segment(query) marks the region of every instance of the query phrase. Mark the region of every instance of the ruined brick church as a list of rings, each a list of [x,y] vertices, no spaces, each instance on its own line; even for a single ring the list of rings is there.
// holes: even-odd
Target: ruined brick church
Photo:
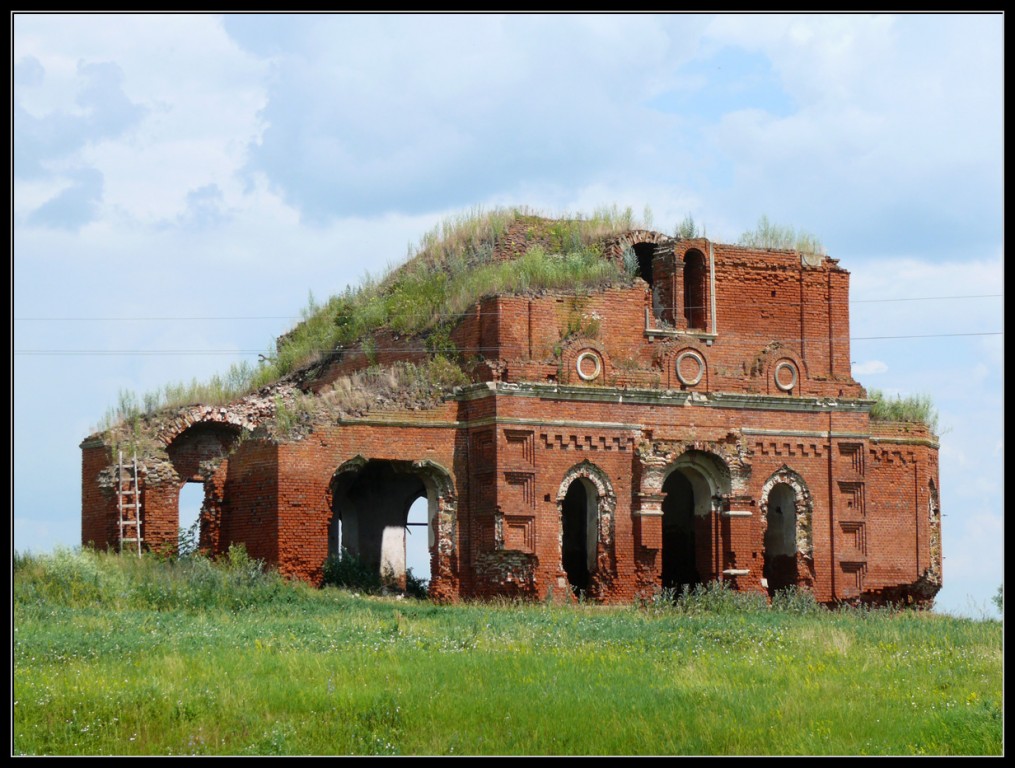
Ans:
[[[425,339],[378,328],[358,346],[335,349],[277,384],[223,406],[194,405],[146,416],[133,424],[133,443],[106,431],[83,441],[82,543],[98,547],[175,548],[179,534],[179,494],[185,482],[203,483],[200,545],[215,555],[236,542],[286,575],[320,583],[325,558],[347,550],[404,584],[407,514],[415,500],[426,498],[431,598],[445,601],[506,595],[542,599],[580,594],[600,603],[626,602],[664,587],[682,588],[717,580],[737,589],[769,593],[793,584],[811,590],[819,601],[931,601],[942,584],[937,437],[924,425],[871,420],[872,402],[850,373],[849,274],[831,257],[788,250],[761,249],[637,230],[613,233],[595,245],[604,260],[628,264],[630,281],[593,290],[506,292],[481,297],[455,319],[449,333],[469,382],[424,405],[397,400],[305,418],[299,430],[278,430],[281,411],[321,400],[368,368],[425,360],[433,351]],[[496,236],[492,259],[515,260],[547,231],[521,220]]]

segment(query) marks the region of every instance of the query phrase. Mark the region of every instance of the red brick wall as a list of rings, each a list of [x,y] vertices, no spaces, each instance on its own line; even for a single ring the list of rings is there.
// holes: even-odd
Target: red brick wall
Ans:
[[[626,601],[660,581],[660,517],[641,517],[644,467],[639,452],[651,444],[667,444],[674,460],[690,449],[720,456],[727,467],[734,455],[740,463],[715,512],[697,520],[698,567],[703,578],[730,578],[738,589],[762,590],[765,484],[779,472],[790,472],[807,488],[812,551],[798,565],[799,577],[821,601],[906,592],[935,564],[931,544],[930,482],[938,489],[936,448],[925,430],[877,427],[872,435],[866,413],[828,410],[777,410],[783,398],[745,400],[749,408],[716,407],[715,401],[697,405],[684,394],[661,398],[585,388],[561,391],[552,387],[520,392],[475,388],[463,399],[426,412],[386,413],[318,429],[306,438],[282,445],[245,440],[208,482],[222,498],[217,526],[209,524],[206,544],[221,553],[233,542],[244,542],[251,555],[277,564],[283,573],[319,582],[331,516],[331,483],[337,469],[352,458],[432,462],[448,471],[458,514],[446,532],[451,548],[442,567],[434,553],[434,591],[446,598],[512,593],[541,598],[562,585],[560,500],[569,471],[588,461],[607,480],[614,499],[608,539],[598,546],[590,596],[604,601]],[[116,514],[94,481],[109,456],[96,447],[83,452],[84,536],[99,537],[103,508],[109,522]],[[153,538],[175,532],[178,484],[146,491],[147,534]],[[749,572],[745,575],[722,576],[729,569]]]
[[[805,264],[796,252],[748,249],[698,240],[677,242],[673,254],[656,255],[652,277],[673,322],[686,330],[681,259],[693,248],[715,268],[705,287],[704,329],[679,334],[655,317],[647,283],[578,296],[561,293],[485,298],[464,316],[451,335],[464,357],[474,359],[476,380],[502,383],[468,387],[456,400],[426,411],[385,411],[315,427],[313,433],[278,444],[259,438],[233,445],[234,429],[191,427],[170,444],[171,467],[153,476],[145,491],[148,540],[175,542],[181,481],[200,477],[207,485],[201,544],[222,553],[235,541],[289,575],[319,582],[328,547],[334,473],[354,459],[392,461],[441,485],[438,545],[431,554],[432,594],[442,599],[513,594],[542,599],[568,593],[561,560],[561,499],[578,471],[608,489],[589,591],[599,601],[627,601],[661,584],[661,508],[665,476],[689,457],[705,457],[704,472],[715,486],[713,508],[695,518],[698,571],[703,579],[724,578],[740,589],[763,591],[767,494],[777,481],[797,487],[798,552],[780,564],[825,602],[841,599],[929,599],[941,583],[940,520],[932,510],[931,489],[939,489],[936,442],[924,429],[870,424],[849,366],[848,273],[828,258]],[[89,444],[83,450],[82,541],[109,542],[115,534],[115,497],[101,488],[100,474],[110,461],[107,449]],[[376,337],[374,358],[355,350],[325,366],[313,389],[371,363],[424,359],[424,342],[384,333]]]
[[[90,445],[86,443],[82,445],[82,504],[81,541],[83,545],[89,545],[101,549],[108,547],[118,547],[117,523],[118,517],[116,495],[111,484],[104,486],[100,483],[100,473],[109,468],[113,460],[111,449],[102,445]]]
[[[225,552],[232,543],[243,543],[252,557],[283,566],[279,559],[280,546],[279,533],[279,448],[272,443],[248,440],[239,445],[229,459],[223,500],[219,552]]]

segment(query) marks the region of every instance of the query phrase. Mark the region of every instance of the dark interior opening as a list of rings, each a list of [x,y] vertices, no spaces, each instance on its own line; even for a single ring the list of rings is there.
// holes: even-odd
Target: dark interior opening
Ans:
[[[665,497],[663,503],[662,540],[662,582],[664,587],[676,589],[681,592],[685,587],[692,588],[701,581],[697,568],[695,553],[694,491],[690,481],[679,471],[673,471],[662,486]]]
[[[684,260],[684,315],[689,328],[706,329],[707,275],[704,256],[700,252],[693,250],[687,253]]]
[[[655,250],[655,245],[651,243],[639,243],[632,246],[638,261],[638,274],[649,286],[653,286],[653,261]]]
[[[590,498],[582,480],[575,480],[569,487],[562,505],[562,565],[567,575],[569,584],[575,593],[588,590],[590,578],[588,563],[588,514]]]

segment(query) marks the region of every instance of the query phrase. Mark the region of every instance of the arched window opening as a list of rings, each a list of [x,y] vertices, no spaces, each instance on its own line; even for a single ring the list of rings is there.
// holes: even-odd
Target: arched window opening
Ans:
[[[411,576],[417,580],[429,581],[431,577],[431,563],[430,550],[433,545],[433,532],[428,519],[428,513],[429,505],[426,497],[420,497],[413,502],[409,510],[406,526],[406,552],[405,559],[407,576],[411,571]]]
[[[763,574],[770,594],[797,583],[798,578],[796,554],[797,550],[797,529],[796,496],[793,487],[786,483],[777,483],[769,491],[767,506],[767,522],[764,537],[764,557]]]
[[[707,320],[707,305],[708,295],[707,284],[708,272],[703,254],[696,250],[691,250],[684,256],[683,283],[684,303],[683,312],[689,328],[702,330],[706,330]]]
[[[576,478],[569,486],[562,505],[562,566],[566,574],[570,585],[575,594],[589,591],[591,573],[594,569],[596,552],[598,499],[596,488],[590,481],[584,478]]]

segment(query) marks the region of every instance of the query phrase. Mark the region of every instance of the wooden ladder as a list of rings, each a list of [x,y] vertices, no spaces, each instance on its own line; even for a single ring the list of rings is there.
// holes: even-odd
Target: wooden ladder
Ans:
[[[119,544],[120,552],[124,552],[124,545],[136,544],[136,551],[139,557],[142,551],[141,502],[138,485],[138,472],[136,454],[128,467],[124,468],[123,453],[119,450],[117,480],[117,486],[119,521]]]

